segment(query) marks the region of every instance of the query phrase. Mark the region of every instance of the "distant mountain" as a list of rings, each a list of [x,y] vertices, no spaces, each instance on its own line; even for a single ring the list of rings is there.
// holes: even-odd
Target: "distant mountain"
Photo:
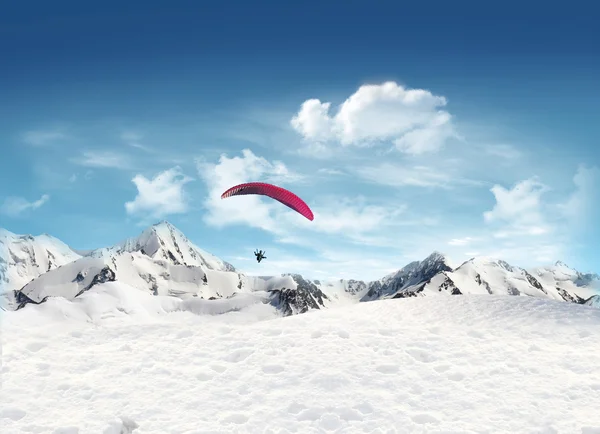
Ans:
[[[128,239],[118,245],[91,251],[85,256],[79,257],[59,268],[46,273],[23,286],[15,296],[16,307],[22,307],[28,303],[40,303],[50,296],[58,296],[71,299],[99,284],[116,281],[158,295],[169,295],[184,298],[190,297],[211,298],[229,297],[237,291],[243,290],[247,285],[245,276],[237,273],[232,265],[199,248],[192,243],[178,230],[168,222],[161,222],[143,231],[140,236]]]
[[[27,283],[49,271],[54,270],[81,257],[61,241],[47,234],[37,236],[25,235],[16,235],[0,227],[0,296],[5,297],[2,304],[11,305],[13,301],[12,296],[13,291],[21,288]]]
[[[595,295],[591,297],[584,302],[585,305],[593,307],[600,308],[600,295]]]
[[[522,268],[513,266],[502,260],[484,257],[470,259],[452,271],[441,272],[420,288],[425,294],[433,292],[456,294],[480,294],[530,296],[577,303],[583,303],[586,298],[594,294],[596,290],[595,281],[585,285],[578,284],[577,279],[567,279],[561,278],[561,270],[555,267],[534,269],[530,272]]]
[[[434,252],[422,261],[415,261],[410,263],[396,272],[386,276],[379,280],[368,283],[368,292],[361,299],[361,301],[370,301],[388,297],[398,298],[404,295],[409,296],[422,291],[422,286],[440,273],[447,271],[452,271],[449,260],[442,254],[438,252]]]
[[[77,253],[55,238],[45,235],[37,237],[16,235],[6,231],[0,232],[0,282],[4,283],[5,301],[8,309],[19,309],[30,303],[42,303],[49,297],[63,297],[71,300],[99,285],[116,282],[151,294],[173,296],[183,299],[196,298],[209,300],[231,298],[255,292],[268,294],[267,298],[256,298],[275,305],[283,315],[293,315],[341,304],[372,301],[382,299],[442,295],[483,294],[539,297],[594,306],[598,306],[600,295],[600,277],[593,274],[583,274],[559,262],[549,267],[542,267],[527,271],[498,259],[483,257],[473,258],[454,268],[448,258],[437,251],[421,261],[415,261],[378,280],[370,282],[343,279],[332,281],[309,280],[297,274],[261,277],[247,276],[239,272],[230,264],[201,249],[189,241],[181,232],[168,222],[162,222],[148,228],[137,237],[131,238],[111,247]]]
[[[86,254],[86,256],[99,257],[105,257],[124,252],[137,252],[156,260],[166,260],[174,265],[197,266],[210,270],[235,272],[236,270],[232,265],[201,249],[187,239],[184,234],[168,222],[163,221],[146,229],[140,236],[128,239],[112,247],[94,250]]]
[[[107,282],[120,282],[155,295],[170,295],[185,299],[189,297],[212,298],[228,297],[244,287],[244,277],[234,272],[212,270],[197,266],[188,266],[174,263],[170,261],[153,259],[138,252],[120,252],[100,257],[84,257],[42,275],[25,285],[16,295],[16,301],[20,308],[28,303],[41,303],[49,296],[60,296],[68,299],[72,299],[95,286]]]

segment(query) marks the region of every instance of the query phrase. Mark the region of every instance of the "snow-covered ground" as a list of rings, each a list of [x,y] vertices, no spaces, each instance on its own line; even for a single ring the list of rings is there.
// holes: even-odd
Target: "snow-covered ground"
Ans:
[[[540,298],[479,295],[444,297],[421,297],[351,304],[284,318],[271,305],[260,303],[260,293],[220,300],[181,299],[150,294],[114,282],[98,285],[71,301],[59,298],[2,315],[2,408],[0,414],[1,433],[127,433],[142,434],[153,433],[311,433],[332,432],[355,433],[465,433],[600,433],[600,309]]]

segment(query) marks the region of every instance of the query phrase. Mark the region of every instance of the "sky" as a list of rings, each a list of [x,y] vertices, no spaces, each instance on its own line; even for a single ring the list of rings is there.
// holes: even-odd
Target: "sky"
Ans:
[[[557,6],[506,2],[496,5],[466,2],[411,4],[388,1],[310,2],[65,2],[13,2],[0,13],[0,150],[0,227],[19,234],[51,234],[76,249],[102,248],[139,234],[146,227],[163,219],[172,223],[197,245],[250,274],[300,273],[310,278],[376,279],[434,251],[445,253],[457,265],[474,256],[493,256],[525,268],[562,261],[581,271],[599,272],[600,164],[598,108],[600,60],[594,5],[571,3],[568,10]],[[292,190],[306,201],[316,215],[312,223],[276,201],[259,197],[219,198],[228,187],[247,181],[270,182]],[[257,264],[253,250],[266,249],[267,260]]]

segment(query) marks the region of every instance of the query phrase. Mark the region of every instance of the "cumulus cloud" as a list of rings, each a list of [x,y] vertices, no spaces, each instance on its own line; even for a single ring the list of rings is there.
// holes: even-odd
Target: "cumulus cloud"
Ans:
[[[44,130],[35,130],[33,131],[29,131],[24,133],[22,137],[23,141],[28,144],[34,146],[44,146],[56,141],[64,139],[68,136],[62,132],[57,130],[42,131]]]
[[[204,218],[207,223],[216,226],[221,227],[232,224],[244,224],[254,227],[277,232],[280,226],[276,224],[274,216],[276,205],[258,196],[251,195],[225,199],[221,199],[221,194],[229,188],[235,185],[247,182],[268,182],[283,186],[288,182],[301,180],[300,176],[290,171],[284,163],[279,161],[270,162],[264,158],[256,156],[250,149],[244,149],[241,156],[229,157],[225,154],[221,155],[217,164],[210,163],[203,160],[197,162],[198,173],[208,187],[208,195],[205,202],[206,212]]]
[[[378,230],[382,230],[397,223],[398,217],[406,211],[406,205],[401,205],[390,207],[370,204],[362,197],[348,198],[329,197],[331,198],[322,198],[319,205],[314,206],[315,220],[311,222],[298,220],[306,229],[319,232],[334,234],[343,234],[353,238]]]
[[[573,224],[582,226],[584,229],[591,223],[597,224],[600,214],[600,170],[597,166],[589,167],[581,165],[574,176],[573,181],[576,188],[567,201],[560,207],[563,213]]]
[[[595,229],[600,213],[600,169],[596,167],[588,167],[581,165],[572,179],[576,188],[570,196],[562,201],[557,198],[550,200],[544,195],[551,190],[536,177],[530,178],[519,182],[510,189],[497,185],[490,189],[496,200],[494,207],[483,214],[484,220],[488,225],[487,235],[479,240],[485,243],[477,243],[477,249],[490,256],[501,258],[519,265],[528,266],[557,260],[575,249],[577,235],[589,236]]]
[[[81,156],[71,159],[73,163],[86,167],[102,168],[131,169],[133,165],[129,157],[123,154],[109,151],[84,151]]]
[[[16,197],[12,196],[6,198],[3,204],[0,208],[0,212],[11,217],[17,217],[27,211],[31,210],[35,210],[39,208],[45,204],[50,199],[50,195],[44,194],[41,198],[35,201],[31,202],[21,197]]]
[[[393,142],[399,151],[410,154],[421,154],[438,150],[443,146],[446,140],[455,135],[450,114],[442,109],[448,103],[444,97],[434,95],[429,91],[421,89],[408,89],[394,82],[387,82],[379,85],[363,85],[352,95],[342,103],[334,116],[330,114],[331,102],[322,102],[318,99],[309,99],[302,104],[300,110],[290,121],[293,128],[309,142],[323,143],[337,141],[345,146],[363,146],[383,142]]]
[[[540,182],[536,176],[518,183],[513,188],[509,190],[499,185],[495,185],[491,190],[495,197],[496,203],[491,211],[487,211],[483,214],[484,220],[488,223],[499,223],[504,225],[504,228],[495,234],[499,238],[505,238],[509,236],[521,234],[528,235],[540,235],[545,234],[552,230],[543,213],[541,199],[543,194],[550,190],[548,187]]]
[[[137,187],[138,193],[134,200],[126,203],[125,208],[128,215],[142,215],[156,219],[161,219],[168,215],[179,214],[187,212],[189,208],[188,200],[184,190],[184,185],[194,180],[184,175],[179,167],[174,167],[160,173],[150,180],[139,174],[134,177],[132,181]]]

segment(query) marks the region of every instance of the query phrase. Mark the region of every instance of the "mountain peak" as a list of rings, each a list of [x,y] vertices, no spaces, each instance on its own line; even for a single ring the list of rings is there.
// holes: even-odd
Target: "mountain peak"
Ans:
[[[172,224],[168,221],[166,220],[162,220],[152,225],[150,228],[160,229],[163,228],[167,228],[170,230],[175,230],[181,232]]]
[[[438,251],[435,251],[421,261],[414,261],[406,265],[396,272],[388,275],[378,281],[371,284],[369,290],[361,300],[366,301],[378,298],[392,295],[427,282],[439,273],[452,271],[452,268],[447,257]]]
[[[168,221],[164,220],[153,225],[144,231],[137,237],[129,239],[119,245],[119,250],[123,250],[131,252],[138,251],[152,258],[166,260],[176,265],[200,266],[207,269],[225,271],[235,271],[235,268],[230,264],[201,249],[194,244],[178,229]]]
[[[449,258],[443,253],[436,250],[434,250],[429,256],[422,261],[445,261],[443,262],[449,261]]]

